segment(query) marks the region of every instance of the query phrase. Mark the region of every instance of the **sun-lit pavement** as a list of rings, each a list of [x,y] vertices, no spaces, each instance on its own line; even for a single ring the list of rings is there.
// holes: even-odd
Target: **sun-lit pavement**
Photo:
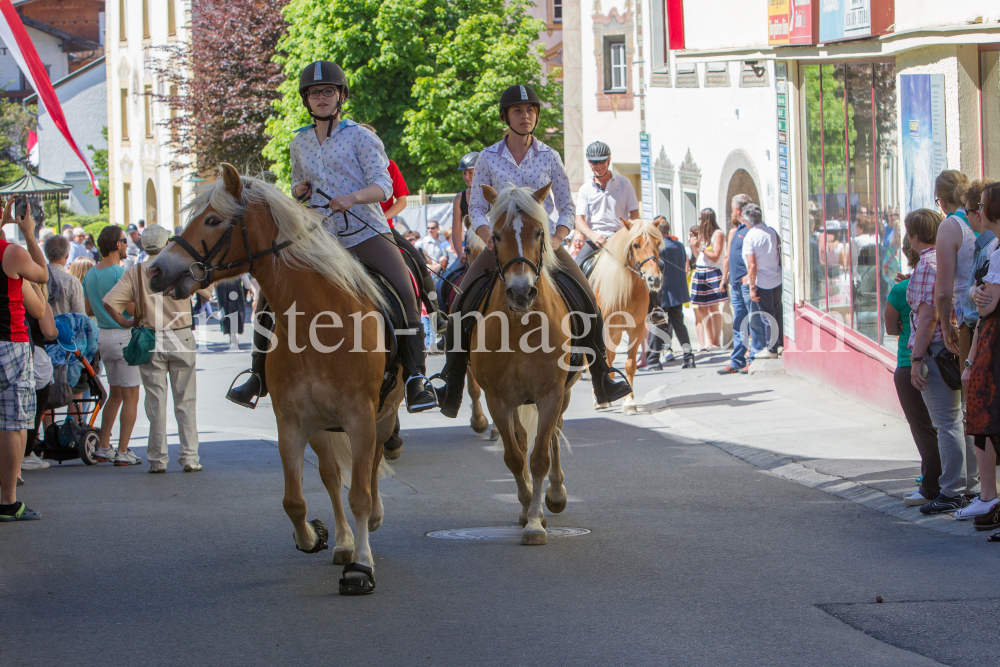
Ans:
[[[367,598],[340,598],[329,551],[310,556],[294,550],[290,525],[281,507],[282,480],[269,402],[251,413],[222,399],[235,372],[247,366],[246,352],[219,352],[199,356],[199,415],[204,473],[148,475],[143,468],[86,467],[76,463],[26,473],[21,497],[45,515],[41,522],[0,525],[1,665],[291,665],[342,661],[362,665],[720,665],[874,665],[991,664],[1000,647],[986,620],[998,611],[993,574],[998,564],[997,547],[980,539],[942,534],[770,474],[699,440],[698,429],[715,417],[715,431],[750,445],[728,426],[764,399],[790,401],[787,391],[756,376],[715,378],[713,365],[683,373],[677,364],[637,380],[637,395],[658,397],[660,412],[632,417],[594,412],[585,384],[576,393],[564,426],[573,450],[562,458],[570,501],[564,514],[549,517],[549,527],[590,530],[579,536],[554,537],[543,547],[521,547],[516,537],[491,540],[432,539],[430,531],[516,525],[515,486],[496,445],[471,433],[467,409],[454,421],[435,414],[404,416],[404,452],[391,479],[381,481],[387,519],[372,537],[378,591]],[[310,517],[333,524],[331,506],[314,465],[307,465],[304,478]],[[144,456],[144,427],[138,428],[135,451]],[[893,453],[911,481],[912,464]],[[721,399],[683,401],[715,392]],[[826,411],[817,407],[816,433]]]

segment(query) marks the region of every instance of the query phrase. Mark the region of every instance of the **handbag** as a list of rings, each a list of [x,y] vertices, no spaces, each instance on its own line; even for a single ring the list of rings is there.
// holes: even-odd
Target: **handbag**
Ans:
[[[131,366],[138,366],[148,362],[155,347],[156,343],[155,331],[151,328],[144,326],[142,322],[144,315],[144,304],[143,269],[141,264],[136,264],[136,277],[138,284],[136,292],[135,311],[130,341],[123,351],[123,356],[127,364]]]
[[[962,386],[960,365],[958,355],[945,348],[933,356],[936,361],[943,379],[950,389],[955,390],[962,390]]]
[[[64,407],[70,405],[73,401],[73,396],[72,387],[68,384],[67,375],[67,368],[66,364],[54,365],[52,380],[49,389],[47,407],[52,409]]]

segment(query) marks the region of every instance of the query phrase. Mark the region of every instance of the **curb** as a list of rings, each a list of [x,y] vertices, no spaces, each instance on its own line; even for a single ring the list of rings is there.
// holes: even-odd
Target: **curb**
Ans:
[[[917,507],[906,506],[901,499],[860,483],[841,477],[818,472],[808,467],[765,450],[734,442],[715,430],[700,424],[668,408],[658,409],[655,401],[644,410],[640,405],[640,414],[645,411],[669,429],[669,435],[678,435],[713,446],[768,473],[858,504],[875,511],[934,531],[966,537],[984,535],[982,531],[976,531],[971,521],[957,521],[950,515],[923,515]]]

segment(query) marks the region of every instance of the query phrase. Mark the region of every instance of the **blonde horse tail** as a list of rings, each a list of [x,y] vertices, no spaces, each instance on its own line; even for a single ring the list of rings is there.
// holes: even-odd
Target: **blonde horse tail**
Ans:
[[[538,420],[538,412],[536,404],[527,404],[519,407],[517,413],[518,419],[526,432],[526,442],[530,444],[534,442],[537,436]],[[557,448],[560,444],[568,453],[572,453],[570,442],[561,428],[557,427],[555,430],[552,446]]]
[[[328,443],[330,444],[333,456],[341,471],[342,484],[350,487],[353,465],[353,454],[349,438],[346,433],[340,432],[326,432]],[[378,474],[380,478],[386,478],[394,475],[394,470],[383,458],[380,464]]]

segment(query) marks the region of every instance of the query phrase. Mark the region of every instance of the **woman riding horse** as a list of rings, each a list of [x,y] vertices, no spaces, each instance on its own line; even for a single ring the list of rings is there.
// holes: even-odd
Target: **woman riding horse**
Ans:
[[[510,185],[538,190],[550,184],[559,218],[551,234],[556,270],[571,277],[578,285],[582,303],[578,304],[590,321],[582,341],[587,348],[595,395],[601,404],[624,398],[632,392],[629,384],[612,376],[613,369],[607,364],[603,332],[603,323],[595,296],[582,272],[562,245],[562,241],[574,227],[575,208],[571,199],[568,179],[558,153],[532,135],[538,124],[541,102],[534,90],[525,85],[513,85],[502,93],[499,105],[500,119],[507,124],[509,131],[503,140],[485,149],[477,159],[471,191],[470,213],[476,233],[488,246],[471,265],[461,284],[462,293],[468,293],[468,287],[489,270],[496,268],[497,261],[487,213],[490,205],[484,197],[482,186],[504,188]],[[464,313],[471,306],[465,298],[455,304],[447,335],[446,363],[440,375],[447,385],[438,391],[443,415],[454,419],[462,402],[469,347],[463,340],[469,333],[456,328],[456,315]],[[543,205],[549,214],[554,210],[552,199],[546,194]]]
[[[404,362],[405,400],[408,411],[417,412],[437,407],[436,397],[425,376],[424,337],[417,298],[406,266],[378,203],[391,196],[392,184],[387,170],[389,162],[379,137],[354,122],[340,119],[341,108],[349,93],[346,77],[340,66],[328,61],[317,61],[304,68],[300,75],[300,96],[315,122],[299,130],[290,145],[294,197],[316,208],[327,207],[330,211],[322,226],[358,258],[376,269],[392,283],[404,306],[408,330],[395,332],[401,339],[400,351]],[[229,389],[227,399],[253,409],[257,398],[267,395],[264,360],[269,340],[255,327],[254,345],[249,379],[243,385]],[[274,317],[263,303],[258,322],[269,330],[273,329]]]

